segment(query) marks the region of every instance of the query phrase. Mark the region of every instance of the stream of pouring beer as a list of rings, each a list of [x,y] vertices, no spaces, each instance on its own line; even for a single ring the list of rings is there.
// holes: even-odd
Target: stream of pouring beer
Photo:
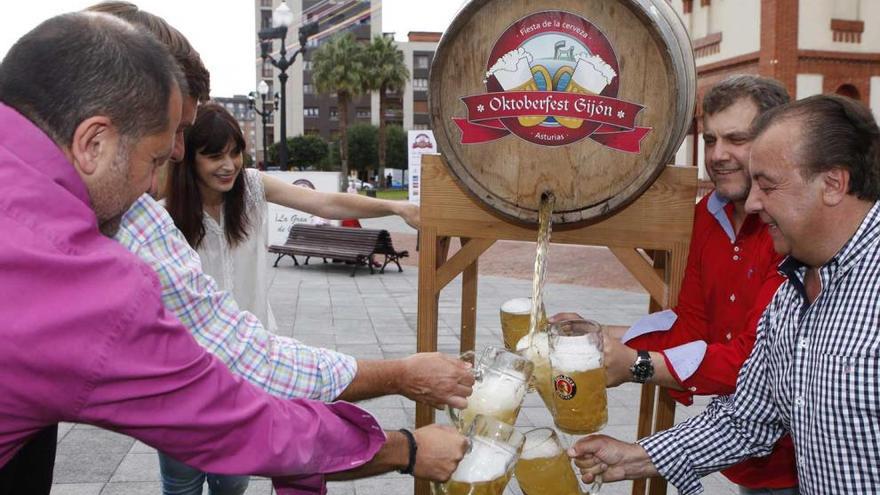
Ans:
[[[543,290],[547,266],[547,257],[552,227],[552,212],[555,205],[555,195],[551,192],[545,192],[541,197],[539,212],[539,225],[537,247],[532,289],[532,306],[530,315],[529,338],[528,342],[529,347],[533,347],[533,336],[539,329],[541,311],[543,307]]]

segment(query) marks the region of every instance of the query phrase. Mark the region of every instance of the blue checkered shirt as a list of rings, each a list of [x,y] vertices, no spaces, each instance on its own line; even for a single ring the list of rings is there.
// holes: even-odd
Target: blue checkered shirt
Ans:
[[[276,396],[284,398],[308,398],[326,401],[334,400],[352,382],[357,370],[356,361],[353,357],[330,350],[308,346],[296,340],[278,336],[266,330],[255,316],[239,309],[231,294],[220,290],[215,281],[203,272],[197,253],[189,245],[165,209],[145,193],[125,214],[115,239],[150,265],[158,274],[162,288],[163,303],[190,331],[198,343],[228,366],[231,371]]]
[[[638,442],[646,449],[658,471],[685,495],[703,492],[699,477],[732,465],[746,458],[770,454],[773,445],[786,431],[791,433],[795,446],[801,494],[880,494],[880,207],[876,202],[853,237],[831,260],[819,269],[822,291],[810,306],[804,289],[805,265],[790,257],[779,266],[789,280],[781,286],[759,322],[755,347],[741,370],[734,395],[715,399],[702,415]]]

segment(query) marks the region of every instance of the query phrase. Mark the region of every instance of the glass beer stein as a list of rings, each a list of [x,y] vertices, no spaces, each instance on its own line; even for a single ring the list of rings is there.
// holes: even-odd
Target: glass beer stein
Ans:
[[[549,428],[540,428],[526,432],[523,449],[515,468],[515,475],[518,483],[524,495],[581,495],[581,489],[569,457],[566,451],[555,431]]]
[[[539,331],[534,336],[530,345],[528,335],[521,338],[516,347],[517,352],[532,362],[534,367],[531,384],[538,393],[548,409],[552,413],[554,406],[554,398],[555,392],[553,384],[551,369],[549,358],[549,344],[548,333],[545,331]]]
[[[448,481],[444,483],[432,483],[432,495],[502,495],[511,477],[525,437],[512,426],[487,416],[477,415],[466,432],[471,446]]]
[[[517,343],[529,332],[530,318],[532,303],[532,298],[514,298],[503,303],[500,310],[500,319],[502,332],[505,348],[510,351],[515,351],[517,347]],[[543,307],[539,314],[539,331],[545,327],[547,323],[547,318]]]
[[[472,393],[468,398],[468,407],[463,410],[446,408],[453,423],[463,432],[478,414],[489,416],[511,425],[515,423],[533,372],[533,365],[529,360],[519,355],[497,347],[487,347],[475,363],[473,350],[461,355],[461,359],[473,363],[472,371],[476,379]]]
[[[584,434],[593,433],[604,427],[607,422],[607,403],[605,370],[603,360],[603,337],[600,325],[594,321],[584,320],[567,320],[550,325],[549,340],[549,351],[552,379],[555,392],[553,413],[556,426],[561,430],[570,434]]]

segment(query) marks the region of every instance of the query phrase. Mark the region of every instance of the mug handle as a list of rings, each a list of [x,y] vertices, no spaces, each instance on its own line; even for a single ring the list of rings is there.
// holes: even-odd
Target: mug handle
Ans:
[[[598,494],[603,484],[603,478],[601,474],[599,474],[595,479],[593,483],[590,487],[590,493],[591,495]]]
[[[477,359],[475,351],[469,351],[462,353],[458,358],[463,361],[471,364],[470,372],[478,382],[482,377],[482,372],[476,367]],[[446,407],[448,415],[453,425],[457,427],[460,431],[461,427],[461,410],[453,408],[447,405]]]

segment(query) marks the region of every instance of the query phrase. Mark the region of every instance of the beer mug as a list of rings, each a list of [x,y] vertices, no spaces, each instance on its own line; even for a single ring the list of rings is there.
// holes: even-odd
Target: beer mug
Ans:
[[[514,472],[518,483],[524,495],[582,495],[580,485],[564,446],[554,430],[549,428],[539,428],[525,432],[525,442]],[[590,489],[589,493],[593,494],[598,493],[602,481],[597,481]]]
[[[534,335],[530,344],[528,335],[523,336],[519,341],[516,347],[518,353],[533,363],[533,369],[531,385],[536,390],[548,409],[552,413],[554,409],[554,400],[553,398],[555,394],[549,357],[549,342],[547,330],[540,330]]]
[[[460,431],[465,431],[476,416],[480,414],[491,417],[508,424],[515,424],[533,372],[533,365],[528,359],[497,347],[487,347],[478,361],[473,362],[475,354],[471,351],[462,354],[461,359],[473,363],[472,371],[475,377],[472,394],[468,398],[468,408],[461,410],[447,407],[450,418]]]
[[[604,427],[607,421],[607,402],[605,369],[603,365],[603,337],[601,325],[593,321],[585,320],[568,320],[551,324],[549,335],[549,354],[555,392],[553,413],[556,426],[562,431],[572,434],[586,434],[595,432]]]
[[[501,327],[505,348],[511,351],[515,351],[521,338],[528,334],[530,326],[530,320],[532,305],[532,298],[514,298],[503,303],[500,310],[500,317]],[[543,306],[539,313],[539,321],[538,326],[540,331],[547,323],[547,318]]]
[[[533,58],[531,54],[522,48],[518,48],[501,56],[489,70],[486,75],[495,77],[504,91],[538,91],[539,87],[535,81],[530,65]],[[526,116],[518,117],[518,122],[525,127],[532,127],[536,126],[545,120],[546,116]]]
[[[487,416],[477,414],[467,432],[467,436],[470,442],[470,448],[458,465],[448,481],[444,483],[432,483],[432,494],[437,495],[502,495],[511,477],[524,440],[524,436],[512,426]]]
[[[597,55],[589,55],[583,54],[579,57],[568,84],[564,91],[569,92],[590,95],[599,95],[613,79],[617,75],[614,69]],[[583,120],[574,118],[557,118],[558,122],[565,127],[575,129],[581,127]]]

